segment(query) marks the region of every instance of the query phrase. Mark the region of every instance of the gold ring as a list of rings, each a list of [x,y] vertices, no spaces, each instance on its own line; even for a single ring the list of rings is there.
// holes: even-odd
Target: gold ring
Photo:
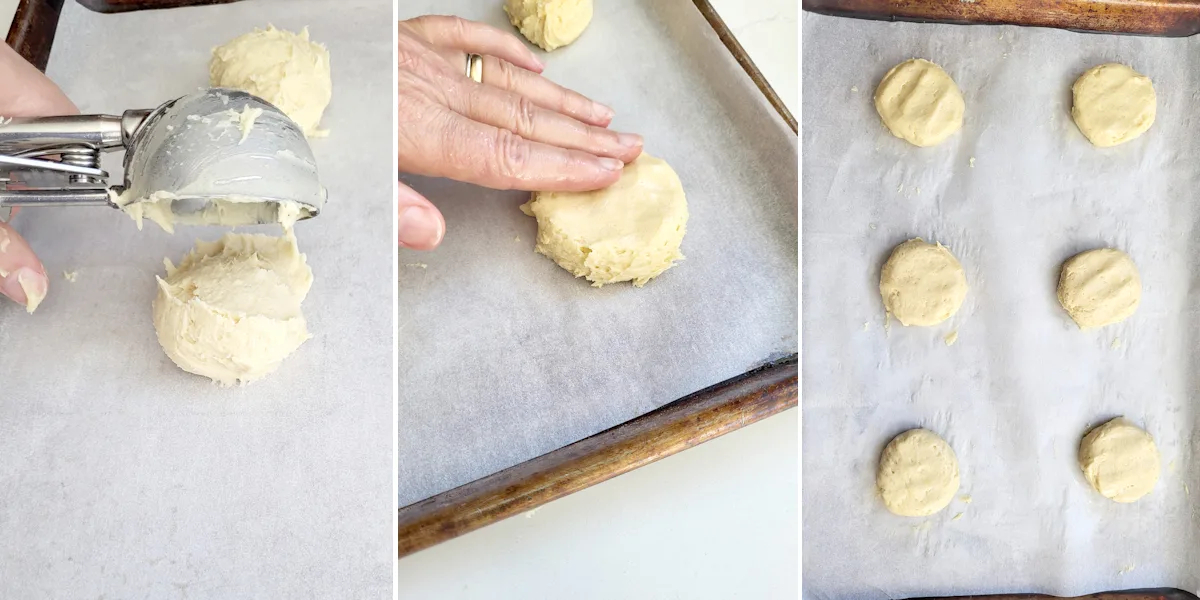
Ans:
[[[482,83],[483,56],[477,54],[468,54],[466,61],[466,76],[478,83]]]

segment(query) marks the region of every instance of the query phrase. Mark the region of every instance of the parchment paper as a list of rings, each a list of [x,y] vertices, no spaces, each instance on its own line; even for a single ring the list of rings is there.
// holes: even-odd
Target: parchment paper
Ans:
[[[993,592],[1046,592],[1066,595],[1155,586],[1200,587],[1200,521],[1194,513],[1200,478],[1196,460],[1196,264],[1196,119],[1200,40],[1090,35],[1037,29],[896,24],[805,15],[803,29],[803,308],[804,312],[803,491],[804,585],[808,598],[873,598]],[[971,292],[953,322],[930,328],[884,327],[878,272],[893,246],[916,235],[948,245],[965,267]],[[939,147],[919,149],[891,136],[880,123],[872,103],[873,90],[889,67],[916,56],[942,64],[959,84],[967,103],[963,131]],[[888,513],[874,491],[878,454],[894,434],[916,426],[931,428],[947,439],[959,457],[963,499],[931,518],[900,518]],[[1070,116],[1070,85],[1086,68],[1112,61],[1127,63],[1155,81],[1158,118],[1147,135],[1114,149],[1096,149],[1079,133]],[[1055,293],[1060,262],[1080,251],[1107,245],[1128,251],[1140,269],[1144,295],[1138,312],[1123,324],[1081,333],[1057,304]],[[1153,493],[1131,506],[1111,502],[1090,489],[1077,466],[1077,444],[1088,429],[1120,414],[1142,425],[1154,436],[1162,456],[1162,476]],[[959,336],[951,348],[942,338],[954,330]]]
[[[644,134],[648,152],[669,162],[683,181],[691,214],[682,249],[687,259],[638,290],[626,284],[595,289],[533,250],[537,223],[517,210],[528,193],[490,191],[456,183],[404,177],[444,211],[449,229],[444,243],[433,253],[401,252],[399,282],[399,504],[406,505],[564,446],[797,349],[797,269],[796,136],[767,103],[689,0],[598,2],[591,26],[575,44],[543,56],[549,77],[616,109],[612,128]],[[404,2],[400,18],[430,12],[455,14],[510,29],[500,1]]]
[[[175,598],[383,597],[390,595],[394,509],[392,502],[392,186],[394,171],[391,149],[392,19],[388,5],[377,1],[262,0],[218,6],[101,16],[67,2],[48,71],[85,113],[150,107],[206,85],[210,48],[267,23],[294,30],[310,24],[313,38],[329,45],[335,95],[322,123],[333,133],[311,143],[330,198],[321,216],[295,228],[316,280],[303,306],[313,336],[268,379],[227,390],[177,368],[160,349],[151,321],[151,303],[164,256],[177,262],[198,237],[211,241],[224,232],[217,228],[180,228],[174,237],[149,224],[140,233],[127,216],[107,208],[25,209],[14,222],[41,255],[51,275],[50,295],[32,317],[13,302],[0,302],[0,584],[6,597]],[[119,182],[119,154],[105,162]],[[78,271],[74,284],[62,279],[63,270]]]

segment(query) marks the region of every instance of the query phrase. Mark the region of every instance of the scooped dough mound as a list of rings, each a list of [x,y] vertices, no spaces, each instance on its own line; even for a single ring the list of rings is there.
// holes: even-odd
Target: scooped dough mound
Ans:
[[[968,290],[965,273],[960,263],[947,248],[939,244],[930,244],[917,237],[896,246],[881,270],[880,291],[886,312],[906,326],[933,326],[952,317],[962,305]]]
[[[256,29],[214,49],[209,67],[211,86],[238,89],[259,97],[274,105],[299,125],[308,137],[320,137],[328,132],[317,129],[323,113],[330,102],[332,91],[330,57],[326,47],[310,41],[307,27],[298,34],[268,26],[265,30]]]
[[[310,337],[300,306],[312,283],[312,274],[290,231],[284,237],[229,233],[216,242],[199,242],[176,269],[167,261],[167,278],[157,278],[159,291],[153,303],[153,318],[159,341],[167,355],[183,370],[210,378],[224,385],[256,380],[274,371],[280,363]]]
[[[926,429],[912,429],[897,436],[886,446],[881,457],[877,477],[877,486],[888,510],[899,516],[927,516],[938,512],[949,504],[958,490],[960,483],[958,463],[956,456],[949,444],[936,434]]]
[[[593,14],[593,0],[506,0],[505,9],[512,24],[531,42],[547,51],[551,51],[574,42],[583,32],[589,24]]]
[[[1114,62],[1093,67],[1080,76],[1072,87],[1073,97],[1072,115],[1077,126],[1093,145],[1100,147],[1110,147],[1127,142],[1139,136],[1150,128],[1154,122],[1156,114],[1156,94],[1150,79],[1127,66]]]
[[[924,59],[911,59],[892,68],[883,78],[876,90],[874,99],[876,108],[884,124],[895,136],[921,147],[933,146],[941,143],[959,130],[962,125],[965,106],[961,92],[951,77],[939,66]]]
[[[1134,502],[1152,491],[1160,475],[1161,459],[1153,439],[1148,433],[1122,417],[1111,420],[1092,430],[1083,438],[1079,450],[1079,462],[1086,479],[1102,495],[1117,502],[1124,503]]]
[[[1062,266],[1057,293],[1059,302],[1081,329],[1097,328],[1120,322],[1134,314],[1139,305],[1142,292],[1139,273],[1131,258],[1120,250],[1105,248],[1083,252],[1069,259]]]
[[[674,171],[665,161],[644,154],[625,167],[619,180],[607,189],[583,193],[535,192],[530,201],[521,207],[522,211],[537,219],[538,231],[535,249],[578,277],[585,277],[595,286],[630,281],[639,288],[683,258],[680,248],[689,214],[682,184]]]

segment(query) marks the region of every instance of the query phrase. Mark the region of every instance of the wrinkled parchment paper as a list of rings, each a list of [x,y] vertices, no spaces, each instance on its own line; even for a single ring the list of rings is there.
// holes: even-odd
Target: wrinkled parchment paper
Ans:
[[[803,26],[803,305],[804,309],[803,570],[807,598],[872,598],[998,592],[1082,593],[1156,586],[1200,587],[1200,520],[1196,515],[1200,475],[1195,459],[1197,331],[1194,303],[1200,245],[1195,240],[1198,71],[1200,40],[1091,35],[1038,29],[897,24],[806,15]],[[885,329],[878,271],[893,246],[916,235],[948,245],[965,267],[971,290],[957,317],[939,327]],[[880,123],[872,103],[873,90],[889,67],[916,56],[945,66],[967,100],[964,130],[939,147],[920,149],[891,136]],[[888,513],[874,491],[878,455],[893,435],[917,425],[943,434],[960,458],[962,498],[931,518],[901,518]],[[1112,149],[1094,149],[1078,131],[1070,117],[1070,85],[1085,69],[1105,62],[1124,62],[1153,79],[1158,96],[1158,120],[1142,138]],[[1140,268],[1144,295],[1138,312],[1123,324],[1081,333],[1057,303],[1055,292],[1060,263],[1077,252],[1110,245],[1128,252]],[[1162,454],[1162,476],[1153,493],[1131,506],[1111,502],[1090,489],[1077,466],[1077,446],[1086,429],[1123,414],[1151,432]],[[942,338],[955,330],[959,337],[952,347]]]
[[[206,85],[210,48],[267,23],[294,30],[306,25],[331,51],[335,95],[322,123],[333,133],[311,143],[329,199],[320,217],[296,224],[296,234],[316,279],[303,307],[314,336],[270,377],[245,387],[223,388],[178,369],[160,349],[151,320],[151,305],[164,256],[178,262],[197,237],[211,241],[224,233],[220,228],[180,227],[173,237],[149,223],[141,233],[127,216],[109,208],[27,208],[13,221],[41,255],[51,277],[50,295],[32,317],[14,303],[0,300],[0,581],[7,597],[377,597],[390,594],[394,508],[392,501],[392,231],[394,164],[391,154],[392,25],[390,7],[377,1],[260,0],[217,6],[110,15],[93,14],[74,2],[66,3],[48,71],[85,113],[151,107]],[[119,182],[119,153],[104,161]],[[62,271],[78,272],[75,283],[64,281]]]
[[[444,211],[449,229],[444,243],[433,253],[401,251],[399,281],[399,504],[403,506],[569,444],[797,349],[797,269],[796,136],[767,103],[689,0],[615,0],[597,4],[593,23],[576,43],[543,56],[549,78],[615,108],[613,128],[644,134],[648,152],[669,162],[683,181],[691,215],[682,249],[687,259],[638,290],[625,283],[594,289],[533,250],[537,223],[517,209],[529,193],[491,191],[445,181],[403,177]],[[400,18],[428,12],[455,14],[512,30],[499,2],[461,1],[401,3]]]

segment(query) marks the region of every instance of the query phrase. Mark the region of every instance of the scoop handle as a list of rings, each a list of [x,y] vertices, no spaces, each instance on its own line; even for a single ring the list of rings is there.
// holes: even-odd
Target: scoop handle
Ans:
[[[963,24],[994,24],[1037,26],[1089,32],[1119,33],[1171,37],[1184,37],[1200,33],[1200,0],[1160,0],[1151,2],[1116,0],[812,0],[803,0],[804,10],[821,14],[871,19]]]

